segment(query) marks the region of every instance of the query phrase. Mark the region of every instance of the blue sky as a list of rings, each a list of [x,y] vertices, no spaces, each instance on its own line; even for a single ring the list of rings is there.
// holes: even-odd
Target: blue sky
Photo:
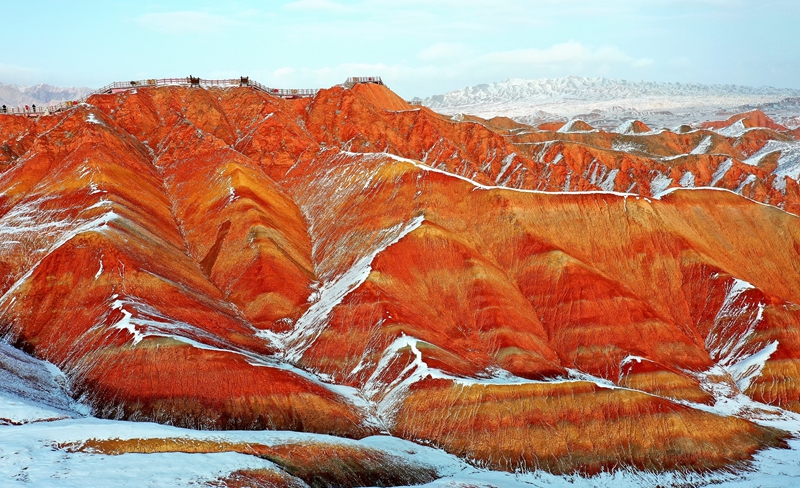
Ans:
[[[381,75],[390,87],[404,97],[425,96],[480,83],[516,77],[602,76],[635,80],[713,83],[800,88],[800,0],[515,0],[392,0],[204,1],[46,1],[0,0],[0,82],[98,87],[112,81],[194,75],[206,78],[227,78],[247,75],[270,86],[291,88],[327,87],[344,81],[347,76]]]

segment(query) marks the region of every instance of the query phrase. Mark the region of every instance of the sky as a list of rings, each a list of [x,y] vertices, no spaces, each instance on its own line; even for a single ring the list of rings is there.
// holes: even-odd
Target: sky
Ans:
[[[232,0],[46,1],[0,0],[0,83],[100,87],[113,81],[192,76],[214,79],[248,76],[266,85],[281,88],[322,88],[341,83],[349,76],[381,76],[389,87],[405,98],[423,97],[478,84],[514,78],[551,78],[571,75],[639,80],[800,88],[800,0],[350,0],[242,1]]]

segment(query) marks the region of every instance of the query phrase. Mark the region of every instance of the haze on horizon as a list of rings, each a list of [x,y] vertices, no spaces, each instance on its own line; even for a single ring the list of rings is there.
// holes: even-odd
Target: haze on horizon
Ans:
[[[510,78],[550,78],[570,75],[656,81],[800,88],[800,3],[795,0],[665,0],[637,1],[545,0],[525,2],[509,0],[364,0],[360,1],[308,0],[274,2],[234,1],[67,2],[49,1],[33,3],[1,0],[4,27],[0,32],[0,82],[28,85],[46,83],[58,86],[99,86],[119,80],[195,75],[207,78],[228,78],[246,75],[274,87],[327,87],[344,81],[347,76],[381,75],[391,88],[404,97],[427,96],[467,86]]]

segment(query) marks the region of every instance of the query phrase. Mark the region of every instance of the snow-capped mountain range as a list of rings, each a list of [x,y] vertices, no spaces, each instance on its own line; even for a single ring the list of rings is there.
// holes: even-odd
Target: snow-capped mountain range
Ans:
[[[40,84],[32,86],[28,86],[0,83],[0,103],[9,107],[18,107],[28,104],[39,104],[44,105],[79,99],[84,97],[91,93],[93,89],[86,87],[58,87],[46,84]]]
[[[733,113],[760,108],[777,121],[795,126],[800,125],[797,117],[800,112],[800,89],[759,88],[736,85],[708,85],[693,83],[668,83],[569,76],[555,79],[512,79],[469,87],[413,101],[447,114],[466,113],[483,117],[505,116],[529,123],[568,119],[579,117],[588,121],[597,127],[613,127],[630,118],[638,118],[653,126],[671,126],[691,115],[695,118],[725,118]]]

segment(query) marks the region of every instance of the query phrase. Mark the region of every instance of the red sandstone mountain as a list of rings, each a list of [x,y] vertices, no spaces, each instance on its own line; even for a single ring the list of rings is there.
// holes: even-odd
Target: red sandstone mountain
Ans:
[[[749,128],[757,127],[770,129],[778,131],[788,131],[787,127],[775,122],[760,110],[753,110],[753,111],[732,116],[724,121],[711,121],[702,123],[701,127],[708,129],[719,129],[732,126],[740,121],[744,127]]]
[[[760,448],[783,445],[784,432],[749,421],[746,414],[720,415],[707,411],[718,399],[743,394],[763,404],[800,413],[800,201],[791,133],[754,115],[745,119],[761,128],[728,135],[705,128],[682,133],[638,127],[624,134],[594,130],[584,122],[536,129],[506,119],[450,118],[410,105],[382,85],[362,84],[323,90],[312,99],[285,100],[243,87],[226,90],[166,87],[95,96],[73,110],[32,120],[9,116],[0,117],[0,292],[0,329],[17,347],[59,366],[96,415],[213,429],[285,429],[356,437],[382,432],[433,445],[495,468],[595,472],[625,465],[656,470],[717,468],[748,459]]]

